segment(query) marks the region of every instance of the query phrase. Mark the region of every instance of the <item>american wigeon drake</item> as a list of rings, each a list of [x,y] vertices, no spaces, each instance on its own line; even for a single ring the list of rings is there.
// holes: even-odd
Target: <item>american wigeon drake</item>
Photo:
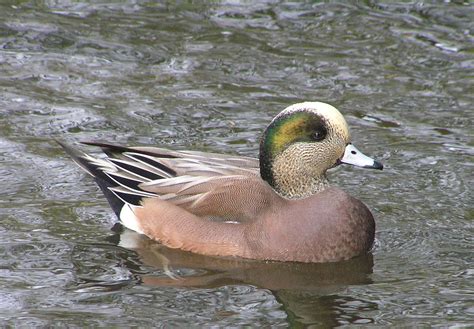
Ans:
[[[95,142],[83,143],[101,147],[107,158],[97,158],[60,143],[71,157],[87,172],[93,176],[122,224],[126,227],[160,242],[166,246],[206,255],[239,257],[264,260],[310,262],[327,262],[345,260],[369,251],[374,241],[375,223],[372,214],[362,202],[336,187],[330,187],[325,173],[328,169],[344,163],[366,168],[383,169],[382,164],[364,155],[351,144],[348,126],[342,114],[333,106],[319,102],[304,102],[287,107],[273,119],[261,138],[259,159],[192,151],[174,151],[151,147],[125,147]]]

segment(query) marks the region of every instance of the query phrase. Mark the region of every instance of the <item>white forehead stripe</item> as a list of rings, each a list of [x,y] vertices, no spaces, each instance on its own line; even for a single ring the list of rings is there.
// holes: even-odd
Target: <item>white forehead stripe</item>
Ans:
[[[290,113],[299,111],[304,110],[310,110],[322,116],[332,122],[341,122],[346,123],[344,118],[342,114],[340,113],[338,109],[333,106],[326,103],[320,102],[304,102],[300,103],[296,103],[284,109],[280,114]]]

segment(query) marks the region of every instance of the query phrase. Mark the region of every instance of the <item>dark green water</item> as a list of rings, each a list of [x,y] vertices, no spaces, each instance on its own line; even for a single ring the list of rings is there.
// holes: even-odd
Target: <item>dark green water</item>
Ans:
[[[474,199],[472,194],[474,143],[474,6],[466,1],[340,4],[259,2],[251,5],[238,1],[199,5],[186,2],[175,5],[143,1],[1,1],[0,10],[0,182],[0,323],[20,327],[40,326],[181,326],[342,326],[346,325],[447,326],[474,325]],[[337,264],[283,264],[209,258],[168,249],[129,232],[124,236],[111,230],[115,218],[92,180],[80,171],[51,139],[56,137],[69,142],[92,139],[132,145],[150,145],[257,156],[259,135],[274,115],[291,103],[315,99],[333,104],[343,112],[351,126],[354,142],[362,151],[383,161],[386,169],[380,173],[341,166],[330,174],[331,181],[366,202],[377,217],[377,243],[372,255]]]

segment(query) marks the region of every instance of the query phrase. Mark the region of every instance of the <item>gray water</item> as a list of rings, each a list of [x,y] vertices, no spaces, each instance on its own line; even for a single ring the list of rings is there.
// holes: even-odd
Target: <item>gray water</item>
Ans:
[[[474,212],[473,208],[474,30],[474,5],[461,1],[442,2],[284,3],[269,1],[251,5],[238,1],[204,4],[140,1],[1,1],[0,6],[0,181],[0,322],[6,326],[167,326],[337,326],[352,325],[441,326],[474,325]],[[272,117],[288,105],[305,100],[318,100],[334,104],[347,117],[356,146],[385,163],[385,171],[377,172],[341,166],[330,173],[331,182],[363,200],[374,212],[377,224],[377,244],[372,254],[345,262],[330,264],[273,263],[204,257],[169,249],[134,233],[112,229],[115,219],[97,186],[62,151],[53,138],[72,143],[83,140],[99,140],[128,145],[147,145],[257,156],[259,136]]]

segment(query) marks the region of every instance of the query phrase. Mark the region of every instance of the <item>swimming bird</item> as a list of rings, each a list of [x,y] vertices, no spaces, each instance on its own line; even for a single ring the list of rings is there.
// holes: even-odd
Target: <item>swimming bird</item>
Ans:
[[[95,157],[58,141],[75,162],[94,178],[121,223],[126,227],[170,247],[210,256],[230,256],[262,260],[308,262],[331,262],[344,260],[369,252],[373,244],[375,231],[375,221],[369,209],[359,200],[340,189],[329,184],[326,171],[343,163],[365,168],[382,169],[381,163],[361,153],[351,142],[348,126],[342,114],[333,106],[320,102],[304,102],[289,106],[277,115],[266,128],[261,139],[258,159],[249,157],[192,151],[176,151],[153,147],[127,147],[98,142],[82,142],[86,144],[100,147],[106,156]]]

